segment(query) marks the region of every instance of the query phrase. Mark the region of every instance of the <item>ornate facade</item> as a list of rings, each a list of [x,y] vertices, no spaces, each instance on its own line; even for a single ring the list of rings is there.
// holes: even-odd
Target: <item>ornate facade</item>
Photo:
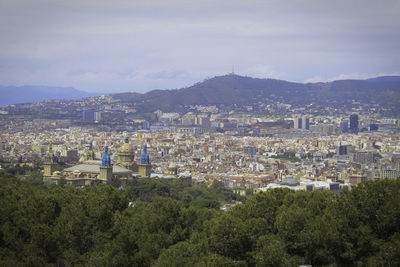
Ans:
[[[90,142],[89,149],[86,155],[86,160],[77,165],[67,168],[62,171],[56,171],[57,164],[55,162],[51,144],[44,165],[44,180],[47,181],[58,184],[63,180],[68,184],[79,186],[89,185],[95,181],[99,181],[103,183],[109,183],[114,178],[119,179],[123,182],[136,177],[150,177],[151,173],[151,166],[149,156],[147,152],[147,146],[145,145],[139,165],[134,162],[134,151],[127,138],[124,143],[118,150],[117,155],[117,163],[113,166],[109,153],[107,145],[101,160],[95,159],[92,142]]]

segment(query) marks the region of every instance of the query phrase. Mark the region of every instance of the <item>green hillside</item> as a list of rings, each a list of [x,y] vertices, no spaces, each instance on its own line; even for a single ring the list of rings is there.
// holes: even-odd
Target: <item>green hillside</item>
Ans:
[[[212,78],[183,89],[175,90],[155,90],[145,94],[131,93],[126,93],[113,95],[114,98],[125,103],[129,103],[135,106],[139,111],[146,112],[152,112],[158,109],[165,111],[181,111],[185,106],[192,105],[250,105],[262,101],[276,101],[299,106],[311,104],[317,104],[325,106],[340,106],[344,107],[350,104],[354,101],[364,104],[378,104],[391,109],[393,113],[400,114],[400,80],[394,78],[363,80],[343,80],[324,83],[310,83],[304,84],[272,79],[260,79],[235,75],[226,75]]]

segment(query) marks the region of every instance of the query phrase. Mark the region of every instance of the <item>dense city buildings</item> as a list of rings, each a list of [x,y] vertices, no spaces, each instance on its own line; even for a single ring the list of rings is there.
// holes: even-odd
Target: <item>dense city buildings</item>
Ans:
[[[185,104],[186,100],[174,105],[175,97],[163,106],[146,106],[149,100],[137,101],[135,94],[105,95],[69,101],[57,100],[0,107],[0,155],[2,168],[20,165],[42,166],[46,181],[57,183],[61,180],[79,186],[87,185],[98,179],[106,183],[115,178],[124,181],[137,178],[156,177],[163,179],[185,179],[194,183],[210,184],[217,179],[240,194],[250,191],[261,191],[271,187],[286,187],[298,190],[340,188],[366,181],[387,178],[397,178],[399,174],[399,119],[394,109],[388,110],[386,106],[371,102],[363,103],[354,99],[346,99],[342,102],[330,101],[323,105],[316,103],[302,104],[303,98],[296,103],[285,95],[279,96],[275,94],[260,95],[242,104],[224,102],[217,104]],[[234,83],[239,86],[261,82],[252,78],[231,74],[213,78],[196,85]],[[266,80],[261,83],[269,84],[275,81]],[[104,154],[111,159],[103,162]],[[184,89],[176,91],[182,93]]]
[[[213,180],[218,180],[242,195],[246,190],[261,191],[271,187],[286,187],[298,190],[341,188],[368,180],[399,177],[399,125],[397,119],[380,117],[376,114],[345,114],[333,115],[298,114],[296,109],[292,111],[288,107],[286,118],[282,119],[280,114],[262,115],[233,112],[203,112],[165,113],[159,110],[144,118],[138,119],[132,118],[124,124],[115,126],[106,120],[95,123],[88,123],[86,117],[81,120],[68,120],[46,119],[36,120],[12,119],[5,123],[6,115],[2,116],[2,131],[0,135],[0,151],[3,165],[30,164],[41,164],[44,170],[45,179],[57,183],[61,180],[80,186],[89,184],[96,180],[107,182],[111,179],[129,180],[144,177],[158,177],[164,179],[190,179],[191,183],[202,183],[211,184]],[[104,109],[105,118],[109,117],[110,110]],[[101,161],[105,154],[110,161]],[[350,116],[350,128],[346,125]],[[88,113],[92,120],[94,114]],[[295,180],[298,184],[288,183]]]

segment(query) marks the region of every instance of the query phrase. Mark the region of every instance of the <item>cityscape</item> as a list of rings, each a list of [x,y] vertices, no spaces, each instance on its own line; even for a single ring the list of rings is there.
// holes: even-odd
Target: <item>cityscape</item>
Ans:
[[[76,101],[53,101],[3,107],[1,145],[3,168],[12,167],[22,163],[31,166],[45,165],[51,149],[53,163],[60,163],[67,168],[89,160],[101,159],[107,145],[112,164],[127,168],[138,176],[138,164],[145,144],[151,159],[151,174],[147,173],[146,177],[170,178],[190,177],[194,183],[210,184],[215,180],[223,182],[225,186],[237,190],[242,194],[279,186],[287,179],[294,179],[303,186],[292,187],[296,190],[305,190],[308,185],[325,189],[354,185],[364,181],[389,178],[395,179],[400,178],[399,120],[395,117],[385,117],[377,113],[371,113],[371,108],[355,103],[353,108],[335,116],[332,111],[325,115],[320,111],[309,113],[303,108],[292,108],[290,104],[280,103],[264,106],[265,113],[252,113],[254,106],[239,107],[231,110],[218,107],[197,105],[186,113],[156,111],[151,113],[135,115],[130,106],[114,101],[108,95]],[[45,114],[54,118],[27,119],[37,108],[68,111],[61,120],[58,112]],[[58,176],[66,178],[69,184],[88,184],[58,171],[55,177],[52,170],[46,175],[55,183],[59,182]],[[168,169],[171,164],[177,168],[177,173],[172,177]],[[129,152],[128,159],[121,159],[121,148]],[[11,115],[15,110],[23,110],[17,115]]]
[[[330,3],[313,0],[287,3],[276,1],[207,1],[190,4],[180,0],[142,2],[117,0],[112,4],[106,1],[40,1],[34,4],[24,0],[15,2],[5,0],[1,2],[0,18],[0,131],[0,266],[400,266],[400,72],[398,43],[400,39],[400,6],[398,1],[338,1]]]

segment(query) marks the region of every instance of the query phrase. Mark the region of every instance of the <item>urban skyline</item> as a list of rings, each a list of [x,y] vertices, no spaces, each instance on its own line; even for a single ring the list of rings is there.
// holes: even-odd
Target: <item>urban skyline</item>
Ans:
[[[0,0],[0,266],[356,266],[400,266],[400,1],[248,0],[197,1],[171,0],[128,1],[124,0],[106,1]]]

